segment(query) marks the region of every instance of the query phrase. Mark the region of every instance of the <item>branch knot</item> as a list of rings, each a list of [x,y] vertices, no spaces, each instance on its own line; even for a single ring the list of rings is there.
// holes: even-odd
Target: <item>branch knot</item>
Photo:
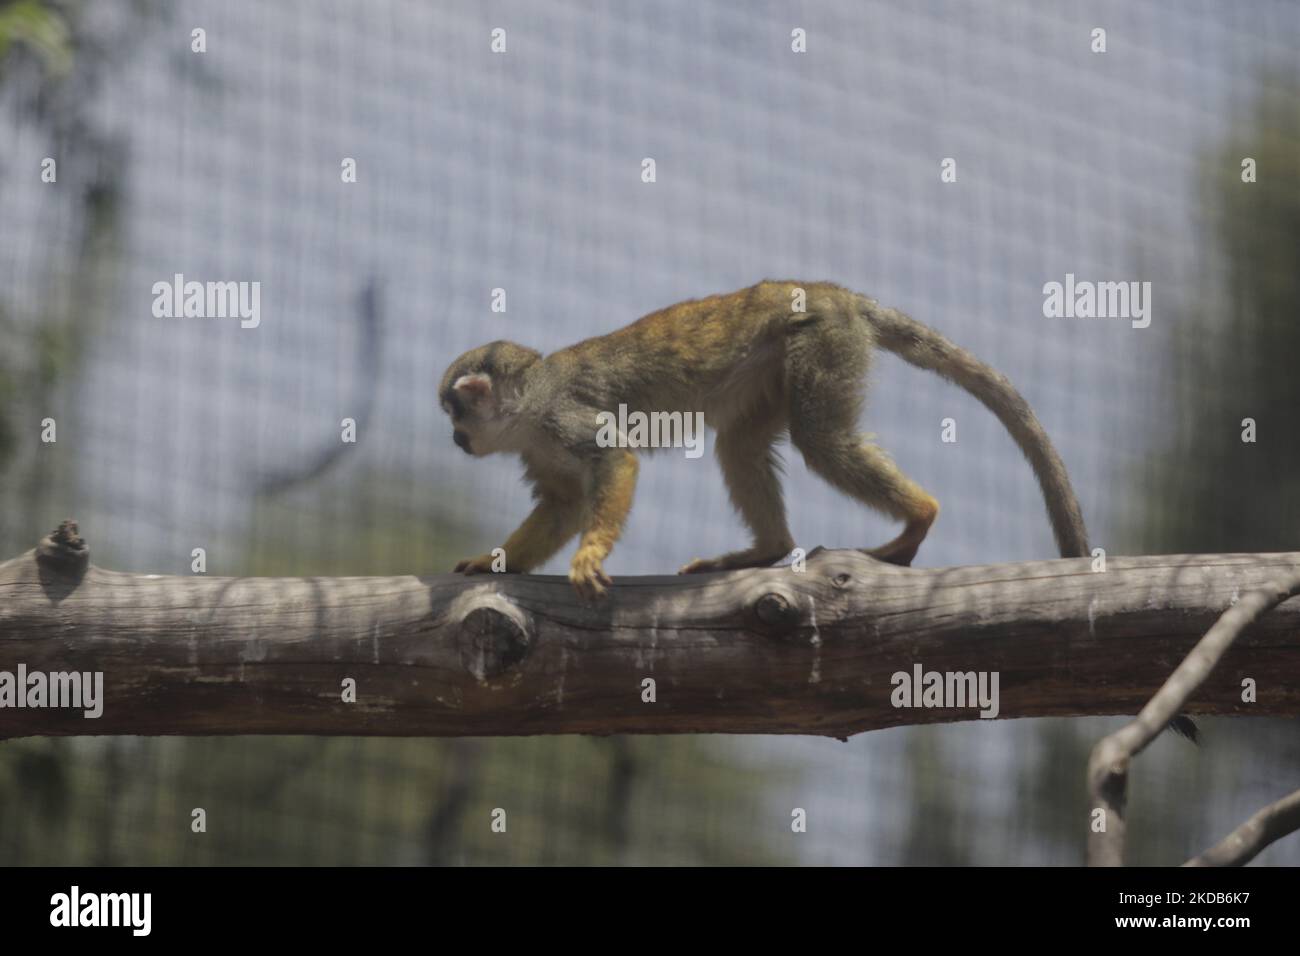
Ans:
[[[520,663],[527,655],[532,646],[525,620],[516,607],[481,604],[471,610],[461,620],[456,634],[462,664],[478,681],[487,681],[500,676]]]
[[[88,565],[89,551],[86,543],[79,534],[77,522],[72,519],[65,519],[56,530],[42,538],[36,549],[36,558],[46,566],[67,574],[78,574],[84,571]]]

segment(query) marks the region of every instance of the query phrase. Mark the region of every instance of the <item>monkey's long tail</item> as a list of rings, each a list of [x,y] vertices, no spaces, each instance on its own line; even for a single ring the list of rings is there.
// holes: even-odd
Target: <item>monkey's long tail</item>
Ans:
[[[1056,540],[1062,557],[1081,557],[1089,554],[1086,531],[1080,508],[1063,463],[1031,408],[1006,377],[929,327],[896,310],[884,307],[867,297],[861,297],[861,315],[872,327],[879,345],[918,367],[933,371],[966,389],[992,411],[1008,430],[1032,466],[1043,493]],[[1198,727],[1190,717],[1178,714],[1167,727],[1195,743],[1198,738]]]
[[[861,297],[860,315],[873,327],[878,344],[917,367],[933,371],[970,392],[1000,420],[1030,463],[1043,493],[1057,545],[1062,557],[1080,557],[1089,555],[1086,530],[1079,505],[1064,465],[1031,408],[1006,377],[939,333],[897,310],[884,307],[867,297]]]

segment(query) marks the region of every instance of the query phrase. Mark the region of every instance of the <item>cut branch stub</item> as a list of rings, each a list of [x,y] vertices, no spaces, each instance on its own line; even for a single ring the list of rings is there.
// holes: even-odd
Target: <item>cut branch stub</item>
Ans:
[[[527,618],[518,608],[494,595],[487,595],[461,618],[457,631],[456,641],[462,666],[480,682],[492,681],[518,666],[528,654],[532,644]]]
[[[761,595],[754,605],[754,615],[765,630],[778,634],[788,633],[796,628],[801,622],[803,615],[799,607],[785,595],[775,591],[770,591]]]

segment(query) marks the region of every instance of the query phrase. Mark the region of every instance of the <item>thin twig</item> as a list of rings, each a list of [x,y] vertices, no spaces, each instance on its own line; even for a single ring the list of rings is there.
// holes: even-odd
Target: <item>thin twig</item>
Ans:
[[[1088,779],[1092,806],[1104,810],[1105,830],[1089,832],[1088,861],[1091,866],[1123,866],[1125,846],[1125,828],[1124,810],[1128,768],[1131,759],[1143,750],[1184,707],[1190,697],[1209,675],[1243,630],[1273,608],[1300,591],[1300,571],[1249,592],[1224,612],[1132,722],[1101,740],[1092,752],[1088,768]]]
[[[1263,808],[1214,846],[1186,862],[1183,866],[1241,866],[1249,862],[1266,847],[1280,838],[1300,829],[1300,789],[1290,795]]]

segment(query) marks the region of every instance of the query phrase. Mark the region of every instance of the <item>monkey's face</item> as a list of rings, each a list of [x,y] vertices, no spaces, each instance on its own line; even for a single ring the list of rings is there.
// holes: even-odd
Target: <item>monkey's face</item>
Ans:
[[[482,456],[497,450],[493,439],[500,430],[500,409],[492,376],[484,372],[471,372],[457,377],[442,394],[442,406],[452,419],[454,444],[468,454]]]
[[[494,452],[515,450],[511,443],[511,427],[514,422],[513,401],[522,389],[522,374],[541,357],[539,352],[501,340],[467,352],[451,364],[443,378],[439,393],[441,407],[452,419],[454,443],[466,453],[476,456],[485,456]]]

